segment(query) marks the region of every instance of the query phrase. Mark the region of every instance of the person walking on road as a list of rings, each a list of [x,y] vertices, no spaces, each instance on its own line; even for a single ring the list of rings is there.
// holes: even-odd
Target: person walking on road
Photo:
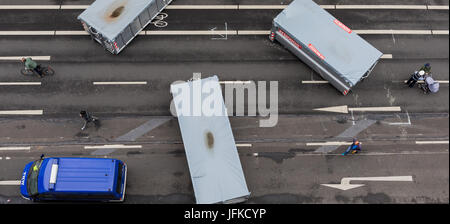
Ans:
[[[31,57],[27,57],[29,58],[22,58],[21,60],[24,64],[26,69],[30,70],[34,70],[42,79],[43,77],[42,70],[40,65],[39,65],[34,61],[33,61]]]
[[[360,142],[356,139],[353,139],[352,145],[348,147],[346,151],[343,153],[341,154],[345,156],[346,155],[351,152],[353,154],[357,153],[361,151],[361,146]]]
[[[87,111],[80,111],[80,117],[84,119],[85,122],[82,128],[80,129],[83,130],[86,128],[88,123],[92,122],[96,125],[98,121],[98,118],[89,114]]]
[[[427,73],[423,70],[419,70],[421,71],[416,71],[412,74],[410,78],[405,84],[409,86],[411,88],[413,88],[417,82],[417,81],[421,81],[424,80],[424,75]]]

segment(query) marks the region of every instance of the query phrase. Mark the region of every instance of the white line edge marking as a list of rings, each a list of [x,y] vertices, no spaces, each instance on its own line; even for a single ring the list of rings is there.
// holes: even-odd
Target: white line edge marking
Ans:
[[[0,82],[0,86],[26,86],[37,85],[41,85],[41,82]]]
[[[344,145],[350,145],[353,143],[351,142],[317,142],[313,143],[306,143],[306,146],[332,146],[339,145],[337,146]]]
[[[252,144],[236,144],[236,147],[252,147]]]
[[[51,60],[51,56],[0,56],[0,61],[3,60],[8,60],[6,61],[13,60],[21,60],[21,58],[26,58],[30,57],[34,60],[39,61],[49,61]]]
[[[449,10],[449,5],[319,5],[324,9],[389,9],[404,9],[427,10]],[[165,8],[168,9],[231,9],[235,10],[256,9],[284,9],[289,5],[170,5]],[[69,9],[86,9],[91,5],[0,5],[0,9],[62,9],[60,10]]]
[[[31,150],[31,147],[29,146],[25,147],[0,147],[0,151],[19,151],[24,150],[28,151]]]
[[[121,144],[117,145],[110,145],[94,146],[84,146],[84,149],[127,149],[138,148],[142,148],[142,145],[124,145]]]
[[[43,110],[7,110],[5,111],[0,111],[0,115],[43,115]]]
[[[0,181],[0,186],[17,186],[21,185],[21,180],[8,180],[4,181]]]
[[[147,85],[147,82],[145,81],[142,81],[138,82],[93,82],[93,85]]]
[[[419,144],[449,144],[449,140],[445,140],[447,141],[417,141],[414,143]]]

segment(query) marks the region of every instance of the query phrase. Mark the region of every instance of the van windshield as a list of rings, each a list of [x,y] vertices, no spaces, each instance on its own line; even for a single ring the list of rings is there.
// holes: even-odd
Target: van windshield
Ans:
[[[27,190],[30,196],[34,196],[34,195],[38,194],[38,177],[41,166],[43,160],[38,160],[34,162],[30,168],[30,169],[27,180]]]

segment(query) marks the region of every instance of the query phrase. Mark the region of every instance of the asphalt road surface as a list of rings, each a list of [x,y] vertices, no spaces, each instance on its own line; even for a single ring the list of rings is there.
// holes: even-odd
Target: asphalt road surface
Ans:
[[[317,0],[318,5],[329,6],[328,11],[353,30],[362,31],[384,30],[386,34],[361,34],[361,36],[385,55],[368,78],[357,86],[348,96],[343,96],[311,69],[280,45],[269,41],[267,32],[271,27],[272,19],[282,10],[274,6],[287,5],[292,1],[266,0],[175,0],[171,6],[194,5],[235,5],[237,9],[165,9],[167,27],[156,27],[152,23],[118,55],[111,55],[86,35],[78,35],[83,28],[76,18],[84,9],[62,9],[68,5],[90,5],[93,0],[0,0],[0,203],[32,203],[21,198],[18,186],[1,185],[5,181],[19,179],[24,165],[44,153],[48,156],[66,156],[113,157],[125,161],[129,167],[126,203],[196,203],[177,119],[171,116],[169,109],[172,98],[169,88],[174,81],[191,79],[194,73],[201,73],[203,77],[217,75],[221,81],[278,81],[278,124],[271,128],[260,128],[258,123],[268,118],[256,116],[230,117],[231,124],[248,186],[251,193],[248,203],[449,203],[449,117],[449,19],[448,0],[384,0],[370,1],[370,5],[398,5],[423,6],[417,9],[342,9],[336,6],[369,5],[365,0]],[[403,84],[410,74],[427,62],[432,65],[433,78],[441,82],[439,93],[425,96],[418,88],[410,89]],[[40,63],[52,66],[56,72],[55,76],[42,78],[21,76],[20,70],[23,66],[19,61],[6,58],[25,56],[46,56]],[[351,181],[364,186],[346,191],[328,187],[321,184],[339,184],[344,177],[384,177],[389,176],[412,176],[411,182]],[[81,109],[87,109],[101,118],[102,126],[81,131],[82,122],[77,115]],[[355,136],[362,142],[362,153],[345,157],[340,155]],[[122,149],[112,146],[105,150],[87,150],[84,146],[112,145],[118,144],[142,146],[136,149]],[[10,9],[9,5],[33,5],[58,6],[58,9]],[[315,110],[316,108],[341,107],[364,110],[345,113]],[[42,111],[42,115],[9,115],[7,111]],[[139,85],[97,85],[99,82],[139,82]],[[126,134],[144,125],[147,129],[132,137]],[[250,5],[272,5],[270,9],[245,9]],[[172,34],[155,35],[151,32],[173,31]],[[205,31],[203,35],[193,35],[191,31]],[[212,30],[227,31],[219,35]],[[378,112],[366,108],[381,108]],[[62,31],[72,31],[62,35],[58,33]],[[253,103],[246,101],[246,108]],[[395,107],[397,111],[385,111]]]

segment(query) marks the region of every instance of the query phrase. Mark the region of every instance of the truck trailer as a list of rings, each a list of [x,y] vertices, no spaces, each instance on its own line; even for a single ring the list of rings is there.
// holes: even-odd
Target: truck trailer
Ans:
[[[277,41],[310,67],[342,93],[343,95],[347,95],[351,89],[370,74],[383,54],[362,38],[352,30],[314,2],[310,0],[295,0],[286,8],[273,20],[273,24],[269,38],[272,42]]]
[[[80,20],[83,26],[84,30],[90,34],[92,38],[113,54],[119,54],[145,27],[163,10],[173,1],[171,0],[96,0],[93,4],[88,7],[85,11],[78,16],[78,20]]]

